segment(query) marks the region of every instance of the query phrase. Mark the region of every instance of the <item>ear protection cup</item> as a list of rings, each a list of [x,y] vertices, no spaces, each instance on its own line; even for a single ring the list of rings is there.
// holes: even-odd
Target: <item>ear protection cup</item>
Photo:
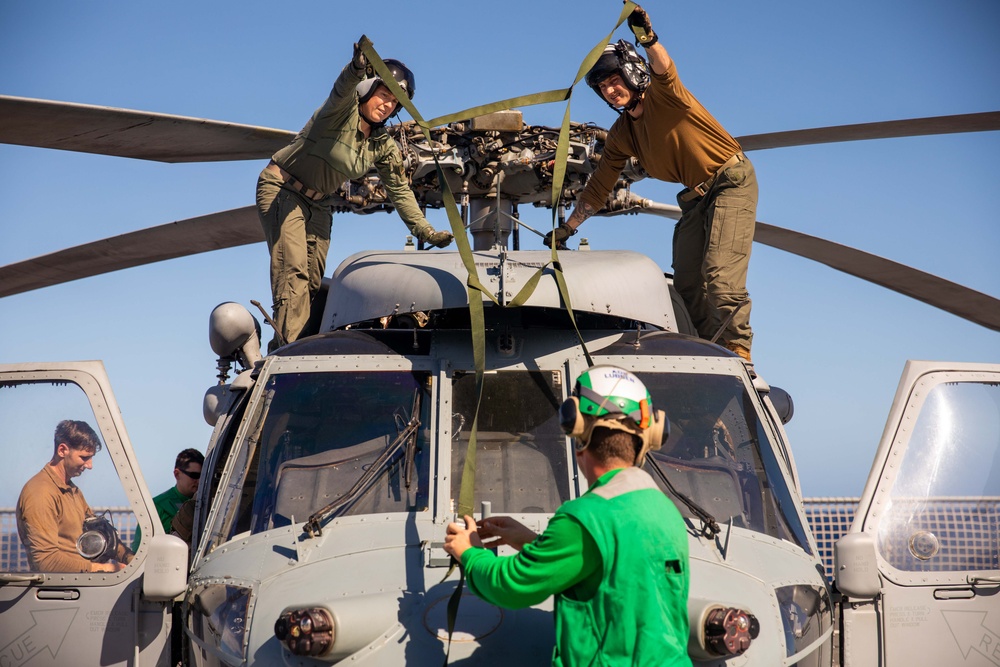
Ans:
[[[648,428],[642,431],[641,435],[642,441],[642,446],[635,463],[636,467],[642,467],[645,461],[646,454],[650,451],[659,450],[669,436],[669,422],[666,417],[665,411],[661,410],[654,410],[653,418]]]
[[[661,410],[655,410],[653,418],[648,428],[644,431],[642,435],[645,450],[659,450],[669,436],[669,422],[667,421],[665,411]]]
[[[560,425],[565,434],[574,438],[579,438],[584,435],[586,427],[584,417],[579,408],[579,398],[572,396],[564,401],[560,408]]]

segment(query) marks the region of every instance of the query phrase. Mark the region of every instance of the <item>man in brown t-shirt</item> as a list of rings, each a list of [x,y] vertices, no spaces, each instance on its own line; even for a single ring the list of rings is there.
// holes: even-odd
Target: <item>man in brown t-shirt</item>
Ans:
[[[700,336],[710,340],[729,319],[718,340],[723,345],[749,362],[752,334],[749,322],[750,302],[745,284],[754,231],[757,200],[757,183],[752,163],[743,155],[740,145],[680,82],[675,65],[651,27],[647,13],[637,6],[627,21],[649,57],[649,64],[624,40],[609,45],[586,77],[588,85],[621,114],[609,131],[601,160],[568,220],[546,236],[545,245],[565,242],[588,217],[601,210],[630,158],[635,157],[650,177],[687,186],[677,196],[683,214],[674,229],[673,242],[674,285],[682,296]]]
[[[81,491],[71,480],[93,466],[92,459],[101,448],[100,440],[91,427],[84,421],[64,420],[57,425],[54,438],[54,452],[51,460],[34,476],[23,487],[16,506],[16,519],[19,537],[27,550],[31,571],[52,572],[116,572],[124,567],[124,563],[131,560],[132,554],[119,542],[116,559],[103,563],[93,562],[80,555],[76,548],[77,540],[82,533],[84,520],[93,514]]]

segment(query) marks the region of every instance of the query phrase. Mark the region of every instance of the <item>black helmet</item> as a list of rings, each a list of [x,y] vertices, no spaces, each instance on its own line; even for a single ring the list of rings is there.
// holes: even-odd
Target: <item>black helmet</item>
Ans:
[[[392,59],[386,59],[384,63],[390,71],[398,84],[407,94],[409,99],[413,99],[415,92],[415,79],[411,70],[398,60]],[[377,74],[360,82],[356,88],[359,98],[359,103],[364,104],[373,94],[378,84],[382,83],[382,79]],[[399,111],[398,107],[393,115]]]
[[[631,108],[638,103],[639,98],[650,82],[650,71],[647,63],[636,51],[633,45],[624,40],[620,40],[615,44],[608,44],[595,64],[585,77],[587,85],[591,87],[599,97],[607,102],[600,89],[600,83],[613,74],[619,74],[626,87],[633,92],[633,99],[629,106]],[[618,110],[614,105],[608,102],[609,106]]]

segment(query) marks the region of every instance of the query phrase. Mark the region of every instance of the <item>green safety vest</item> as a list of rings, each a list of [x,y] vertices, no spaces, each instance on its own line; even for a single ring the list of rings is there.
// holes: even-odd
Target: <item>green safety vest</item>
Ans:
[[[687,648],[689,629],[687,606],[690,579],[686,530],[680,513],[647,473],[637,468],[624,468],[603,485],[564,505],[557,511],[574,517],[592,536],[602,555],[602,582],[596,593],[587,600],[575,599],[576,586],[557,595],[555,599],[556,644],[553,665],[608,665],[691,666]]]

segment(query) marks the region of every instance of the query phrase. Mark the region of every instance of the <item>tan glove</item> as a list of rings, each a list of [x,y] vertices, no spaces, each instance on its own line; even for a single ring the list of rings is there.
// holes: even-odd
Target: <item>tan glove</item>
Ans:
[[[450,232],[444,231],[435,231],[432,226],[427,226],[416,229],[415,233],[418,239],[431,246],[439,248],[444,248],[448,246],[452,243],[454,237]]]
[[[572,228],[566,223],[561,223],[556,229],[547,233],[543,239],[543,244],[547,247],[551,247],[553,240],[555,240],[558,249],[566,248],[565,241],[573,235],[577,234],[577,230]]]

